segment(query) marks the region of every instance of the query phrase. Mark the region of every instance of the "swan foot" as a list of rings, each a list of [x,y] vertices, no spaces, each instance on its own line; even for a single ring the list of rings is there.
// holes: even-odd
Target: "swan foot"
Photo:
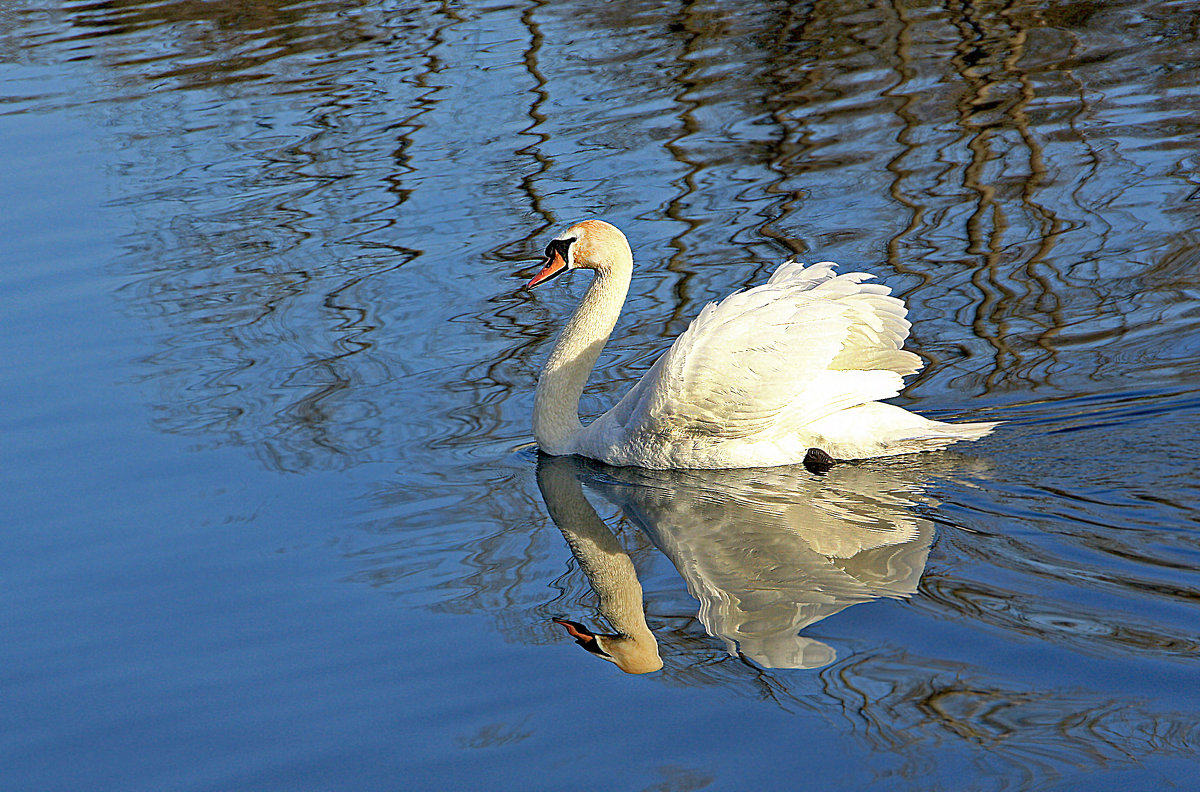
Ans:
[[[818,448],[809,448],[803,461],[804,467],[810,472],[818,475],[826,473],[835,464],[836,460],[827,453]]]

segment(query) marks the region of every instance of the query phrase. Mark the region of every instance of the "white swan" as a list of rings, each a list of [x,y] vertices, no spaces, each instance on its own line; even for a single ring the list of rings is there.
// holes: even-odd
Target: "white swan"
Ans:
[[[573,225],[547,245],[544,266],[526,286],[533,287],[571,269],[593,269],[596,274],[582,301],[559,336],[538,381],[532,428],[541,451],[553,455],[577,454],[615,465],[660,469],[769,467],[802,462],[812,448],[838,459],[859,459],[939,449],[957,441],[984,437],[996,424],[992,422],[950,424],[930,420],[879,400],[899,394],[905,376],[920,370],[920,358],[900,348],[909,331],[904,303],[864,273],[835,274],[831,261],[807,266],[790,261],[779,267],[766,283],[708,305],[619,403],[585,428],[578,418],[578,404],[584,385],[619,316],[632,275],[632,254],[625,236],[613,225],[593,218]]]

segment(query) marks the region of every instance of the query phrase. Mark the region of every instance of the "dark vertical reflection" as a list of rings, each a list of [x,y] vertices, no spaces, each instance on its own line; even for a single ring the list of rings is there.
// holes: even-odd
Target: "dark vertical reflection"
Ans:
[[[906,226],[888,239],[887,264],[898,272],[915,275],[927,284],[931,279],[928,274],[913,270],[906,261],[907,246],[901,244],[911,237],[916,239],[922,226],[927,209],[915,196],[909,196],[904,183],[910,175],[905,165],[906,159],[918,157],[920,145],[913,141],[921,123],[916,110],[917,96],[900,92],[917,76],[912,61],[912,54],[914,33],[908,10],[900,2],[891,2],[885,9],[894,18],[897,31],[892,59],[896,73],[896,83],[881,92],[882,96],[898,99],[894,111],[901,125],[895,136],[900,150],[885,165],[894,178],[889,186],[889,193],[893,200],[907,209],[910,216]]]
[[[664,215],[682,225],[682,229],[671,238],[669,245],[674,251],[666,263],[667,269],[680,275],[673,285],[674,309],[666,319],[660,332],[665,338],[677,335],[687,325],[681,313],[690,303],[689,294],[690,269],[686,263],[688,251],[687,237],[701,224],[698,220],[688,218],[688,201],[697,193],[696,176],[703,167],[689,158],[686,142],[688,138],[697,134],[701,128],[694,115],[694,110],[700,103],[688,96],[700,86],[695,77],[700,68],[691,62],[709,20],[705,14],[697,14],[697,3],[685,0],[681,3],[677,19],[669,26],[682,37],[673,59],[681,67],[674,77],[679,89],[673,100],[680,109],[674,117],[678,124],[678,133],[663,145],[671,157],[682,166],[684,173],[671,184],[679,189],[663,209]]]
[[[519,155],[532,157],[538,166],[536,172],[524,175],[521,180],[521,187],[528,197],[531,208],[545,222],[530,235],[535,236],[549,229],[554,219],[543,206],[543,199],[538,190],[538,180],[549,171],[552,163],[551,159],[542,153],[539,146],[549,140],[549,135],[537,129],[548,120],[541,108],[548,98],[545,88],[547,81],[539,70],[538,57],[544,40],[536,19],[537,12],[545,3],[541,0],[534,0],[521,14],[522,24],[528,29],[529,45],[522,58],[526,70],[535,83],[531,90],[532,96],[528,112],[531,124],[519,134],[535,137],[535,141],[515,153]]]
[[[999,332],[991,332],[988,319],[995,314],[994,305],[1001,309],[1015,293],[998,274],[1004,248],[1004,235],[1009,226],[1003,204],[996,199],[996,187],[986,181],[985,167],[998,156],[992,146],[993,131],[992,112],[1003,100],[992,96],[1004,86],[997,86],[989,68],[997,55],[989,50],[1003,40],[982,29],[991,17],[989,12],[971,5],[951,3],[948,8],[961,37],[951,62],[967,89],[955,107],[971,159],[962,172],[963,186],[975,194],[975,208],[966,220],[967,254],[979,260],[979,266],[973,268],[972,282],[983,296],[976,308],[972,326],[976,336],[986,340],[995,348],[996,360],[988,385],[994,385],[995,372],[1006,370],[1008,364],[1019,364],[1019,357],[1010,346],[1002,325]]]

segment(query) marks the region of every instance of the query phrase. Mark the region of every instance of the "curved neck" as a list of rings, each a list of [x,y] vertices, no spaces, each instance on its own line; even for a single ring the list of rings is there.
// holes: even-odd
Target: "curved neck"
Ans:
[[[573,453],[572,441],[582,428],[578,413],[578,405],[585,384],[616,323],[629,288],[632,266],[631,255],[626,251],[624,257],[605,270],[598,270],[579,306],[558,337],[552,352],[540,375],[536,392],[533,420],[534,437],[543,452],[553,455]]]

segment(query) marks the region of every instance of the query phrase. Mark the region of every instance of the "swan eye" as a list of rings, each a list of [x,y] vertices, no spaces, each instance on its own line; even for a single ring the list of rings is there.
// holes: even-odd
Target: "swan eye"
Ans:
[[[572,237],[565,239],[556,239],[551,241],[546,247],[545,254],[548,259],[553,257],[556,253],[564,263],[570,264],[569,252],[571,244],[575,242],[576,238]]]

